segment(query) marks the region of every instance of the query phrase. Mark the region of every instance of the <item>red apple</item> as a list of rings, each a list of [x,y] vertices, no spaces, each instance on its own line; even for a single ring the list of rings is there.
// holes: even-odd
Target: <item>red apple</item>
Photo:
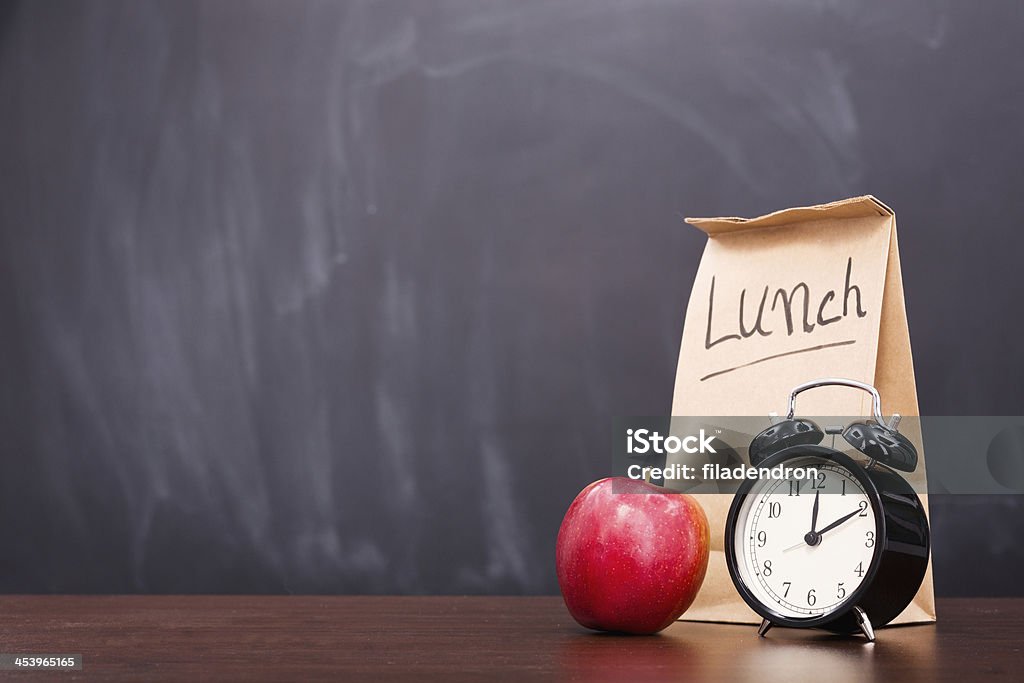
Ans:
[[[588,485],[574,500],[563,519],[556,543],[556,570],[564,601],[570,613],[582,626],[597,630],[644,634],[655,633],[669,626],[693,603],[704,578],[709,558],[709,527],[704,511],[693,497],[640,481],[624,478],[607,478]]]

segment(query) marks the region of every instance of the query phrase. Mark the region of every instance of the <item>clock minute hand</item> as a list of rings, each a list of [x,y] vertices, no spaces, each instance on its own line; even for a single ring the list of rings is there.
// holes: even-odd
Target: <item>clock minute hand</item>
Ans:
[[[820,491],[817,490],[812,510],[811,530],[805,536],[801,542],[784,549],[783,552],[787,552],[800,547],[817,545],[820,540],[820,532],[815,531],[818,515]]]
[[[826,532],[837,527],[847,521],[861,512],[860,507],[852,512],[842,517],[828,525],[816,533],[820,536]]]

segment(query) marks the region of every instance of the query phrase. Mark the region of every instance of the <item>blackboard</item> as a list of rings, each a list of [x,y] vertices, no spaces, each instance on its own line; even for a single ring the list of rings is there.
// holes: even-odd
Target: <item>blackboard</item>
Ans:
[[[1024,84],[1020,3],[509,0],[407,2],[9,2],[0,13],[0,142],[0,590],[8,592],[261,592],[540,593],[556,591],[552,545],[562,513],[579,488],[606,473],[610,418],[668,412],[684,309],[704,237],[681,223],[683,215],[748,215],[871,192],[896,209],[922,410],[929,414],[1022,414],[1021,287]],[[941,594],[1019,592],[1021,500],[935,498],[935,577]]]

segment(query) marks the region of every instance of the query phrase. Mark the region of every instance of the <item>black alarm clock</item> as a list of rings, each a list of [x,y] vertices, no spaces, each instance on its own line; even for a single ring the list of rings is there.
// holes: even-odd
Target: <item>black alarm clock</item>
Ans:
[[[758,434],[749,445],[751,466],[770,469],[782,465],[794,473],[811,468],[817,470],[817,477],[746,479],[738,489],[727,516],[725,549],[730,576],[742,598],[763,620],[757,632],[763,637],[772,626],[821,629],[844,634],[861,633],[873,642],[875,627],[884,625],[901,613],[914,598],[923,580],[929,560],[930,532],[925,510],[911,486],[897,471],[913,472],[919,459],[913,443],[898,431],[899,414],[888,423],[883,420],[879,392],[872,386],[849,379],[827,378],[799,385],[790,393],[788,417]],[[811,388],[834,385],[859,388],[873,396],[873,418],[821,430],[812,420],[795,418],[795,396]],[[820,445],[826,434],[840,435],[853,448],[853,455]]]

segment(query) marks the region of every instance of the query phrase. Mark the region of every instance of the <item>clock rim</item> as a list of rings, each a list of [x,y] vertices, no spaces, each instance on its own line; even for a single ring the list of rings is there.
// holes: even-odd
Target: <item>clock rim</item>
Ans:
[[[863,467],[849,456],[835,449],[818,445],[795,445],[786,448],[760,462],[757,467],[773,467],[796,457],[811,456],[829,460],[842,466],[854,476],[863,487],[875,516],[876,542],[868,571],[858,587],[835,609],[819,616],[804,618],[795,618],[776,613],[756,597],[743,580],[739,571],[735,545],[737,516],[743,503],[753,487],[763,479],[746,479],[736,491],[727,516],[725,540],[726,562],[733,583],[745,603],[760,616],[777,625],[798,628],[820,628],[848,616],[861,598],[869,591],[880,567],[886,544],[886,523],[880,495],[875,484]]]

